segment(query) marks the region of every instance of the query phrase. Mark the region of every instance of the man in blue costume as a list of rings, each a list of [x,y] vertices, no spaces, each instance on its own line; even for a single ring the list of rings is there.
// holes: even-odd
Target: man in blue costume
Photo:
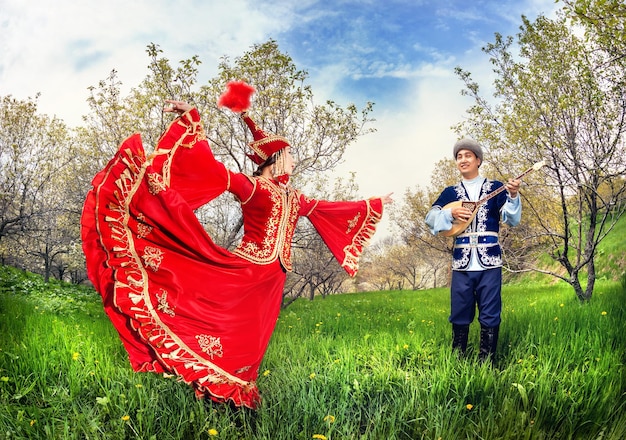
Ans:
[[[461,139],[453,146],[453,154],[462,180],[454,186],[447,187],[433,204],[425,219],[433,235],[452,230],[454,224],[468,223],[467,228],[454,238],[451,287],[451,313],[449,319],[453,329],[453,349],[465,354],[468,341],[469,327],[475,316],[476,307],[479,312],[478,318],[481,328],[480,335],[479,358],[483,360],[491,359],[492,363],[495,356],[501,319],[502,252],[498,239],[500,222],[513,226],[517,225],[521,218],[521,202],[518,192],[521,181],[512,179],[505,184],[501,182],[484,178],[478,172],[483,160],[483,150],[477,142],[471,139]],[[478,201],[502,187],[506,189],[473,210],[452,202],[463,201]]]

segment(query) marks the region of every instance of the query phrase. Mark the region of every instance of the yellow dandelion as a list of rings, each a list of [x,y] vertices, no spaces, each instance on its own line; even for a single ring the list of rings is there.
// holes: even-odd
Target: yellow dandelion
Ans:
[[[405,350],[409,348],[409,345],[408,344],[404,344],[403,347]]]
[[[270,370],[268,369],[263,372],[263,376],[269,376],[270,374]]]
[[[129,415],[125,415],[120,418],[124,421],[126,421],[130,420],[130,416]]]
[[[555,316],[554,321],[558,321],[558,319],[560,318],[556,317]]]
[[[4,382],[8,382],[9,381],[9,377],[5,376],[1,376],[3,377],[0,377],[0,381]]]
[[[321,434],[315,434],[311,437],[314,439],[325,440],[327,440],[327,437]]]
[[[326,415],[323,420],[326,422],[330,423],[334,423],[335,421],[335,416],[331,415]]]
[[[337,317],[341,317],[341,313],[337,313]]]
[[[141,384],[135,384],[135,387],[137,388],[141,388],[144,386]]]
[[[607,312],[606,311],[602,311],[601,314],[602,316],[606,316],[607,314]]]
[[[314,372],[310,374],[309,377],[310,379],[314,379],[316,375]]]
[[[75,361],[79,359],[80,355],[80,353],[76,352],[75,351],[72,355],[72,359]]]
[[[562,303],[561,302],[560,307],[564,307],[564,304]]]
[[[33,426],[36,422],[36,420],[31,420],[30,422],[30,426]]]
[[[215,429],[212,428],[208,430],[208,435],[211,436],[216,436],[218,435],[218,431]]]
[[[473,405],[471,404],[467,404],[466,406],[467,410],[471,411],[473,409]]]

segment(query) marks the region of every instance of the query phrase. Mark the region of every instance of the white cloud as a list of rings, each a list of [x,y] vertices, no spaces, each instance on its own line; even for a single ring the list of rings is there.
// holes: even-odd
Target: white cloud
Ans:
[[[149,60],[145,51],[148,44],[154,42],[164,50],[164,55],[174,62],[196,55],[200,57],[205,78],[209,78],[215,71],[219,58],[224,55],[239,55],[254,43],[264,41],[270,32],[278,32],[289,22],[276,20],[269,11],[263,13],[254,9],[253,2],[245,0],[230,0],[226,2],[173,2],[142,0],[82,1],[58,0],[52,3],[42,0],[4,0],[1,5],[2,15],[0,26],[2,33],[0,56],[0,95],[13,95],[17,100],[33,97],[40,91],[39,108],[42,113],[55,114],[72,126],[80,124],[82,115],[87,113],[88,87],[97,85],[98,81],[106,78],[112,69],[116,69],[123,84],[129,87],[136,85],[145,77]],[[283,8],[278,10],[285,19],[289,12]]]

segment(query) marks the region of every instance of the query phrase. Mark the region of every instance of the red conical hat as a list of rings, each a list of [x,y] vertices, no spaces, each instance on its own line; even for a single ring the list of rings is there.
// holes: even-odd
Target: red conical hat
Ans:
[[[237,113],[241,113],[241,117],[249,128],[255,140],[249,144],[254,153],[247,156],[258,165],[262,164],[269,157],[273,154],[290,145],[288,141],[284,137],[273,134],[268,134],[258,128],[254,121],[250,118],[246,111],[250,105],[250,98],[256,89],[242,81],[230,81],[227,85],[227,90],[220,97],[218,101],[218,106],[224,106]]]
[[[249,156],[255,163],[260,164],[273,154],[290,145],[288,141],[284,137],[273,134],[267,134],[256,126],[255,122],[250,118],[246,112],[242,112],[241,116],[253,135],[254,141],[249,144],[252,149],[254,150],[255,154]]]

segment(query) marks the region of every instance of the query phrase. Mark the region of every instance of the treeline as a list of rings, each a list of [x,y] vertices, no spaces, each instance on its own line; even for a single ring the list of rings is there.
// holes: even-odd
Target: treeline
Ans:
[[[232,170],[252,173],[252,164],[244,159],[251,136],[239,119],[215,105],[227,81],[238,78],[256,85],[254,117],[265,129],[287,136],[299,166],[293,184],[310,196],[325,199],[357,199],[359,190],[351,177],[330,182],[326,176],[342,158],[345,148],[372,129],[371,102],[360,109],[353,105],[343,107],[331,101],[316,105],[307,72],[299,69],[272,39],[234,59],[222,58],[216,76],[202,85],[197,78],[197,56],[172,66],[157,44],[148,45],[149,66],[146,78],[124,96],[115,70],[88,91],[89,112],[77,128],[37,112],[37,97],[21,100],[5,95],[0,101],[0,262],[78,284],[86,280],[80,240],[79,220],[84,197],[93,178],[127,135],[140,131],[149,152],[171,119],[161,111],[165,99],[175,98],[190,101],[200,110],[214,154]],[[462,93],[474,99],[465,119],[453,128],[459,136],[471,136],[486,148],[489,160],[482,169],[485,176],[505,180],[543,160],[547,166],[525,178],[522,192],[524,211],[522,226],[502,232],[502,244],[509,273],[538,270],[567,281],[582,302],[592,297],[596,275],[595,258],[598,244],[609,234],[626,209],[626,145],[626,8],[620,0],[565,0],[561,12],[553,19],[541,16],[532,22],[522,16],[520,31],[515,37],[498,35],[483,49],[494,67],[494,97],[485,97],[471,73],[458,66],[456,72],[463,86]],[[357,279],[349,280],[307,222],[302,220],[294,245],[294,273],[289,276],[285,296],[292,297],[323,295],[357,289],[419,289],[447,284],[451,240],[430,235],[422,219],[441,189],[459,180],[453,161],[441,160],[427,187],[408,189],[390,213],[397,233],[367,250]],[[241,235],[241,216],[227,194],[196,213],[216,243],[232,249]],[[541,255],[550,255],[553,264],[537,264]]]
[[[292,181],[309,196],[324,199],[355,199],[358,189],[352,177],[328,182],[325,172],[332,169],[341,159],[347,146],[369,130],[372,102],[360,109],[353,105],[342,107],[331,101],[317,105],[307,81],[308,73],[297,68],[291,58],[280,51],[276,42],[270,40],[264,44],[256,45],[236,60],[222,59],[217,76],[204,84],[197,85],[197,67],[201,60],[194,57],[173,66],[155,43],[148,46],[150,61],[147,77],[126,96],[121,94],[121,84],[115,71],[88,91],[89,114],[83,117],[84,126],[71,128],[58,119],[42,115],[37,110],[37,97],[21,101],[9,95],[1,98],[0,108],[0,262],[42,274],[47,281],[52,277],[75,283],[86,281],[80,234],[80,218],[83,202],[93,177],[113,155],[119,144],[133,132],[140,132],[148,152],[152,151],[160,135],[173,118],[161,112],[165,99],[183,99],[195,105],[202,115],[206,132],[215,155],[230,169],[251,174],[256,166],[245,157],[252,137],[243,122],[228,110],[217,107],[217,100],[229,80],[242,79],[254,85],[257,91],[251,112],[262,128],[286,136],[292,143],[292,151],[298,163],[298,173]],[[294,246],[295,271],[290,277],[286,295],[293,297],[335,293],[352,287],[342,286],[348,277],[339,266],[308,223],[302,222]],[[239,240],[242,224],[238,205],[227,193],[196,213],[214,241],[227,248],[233,248]]]

